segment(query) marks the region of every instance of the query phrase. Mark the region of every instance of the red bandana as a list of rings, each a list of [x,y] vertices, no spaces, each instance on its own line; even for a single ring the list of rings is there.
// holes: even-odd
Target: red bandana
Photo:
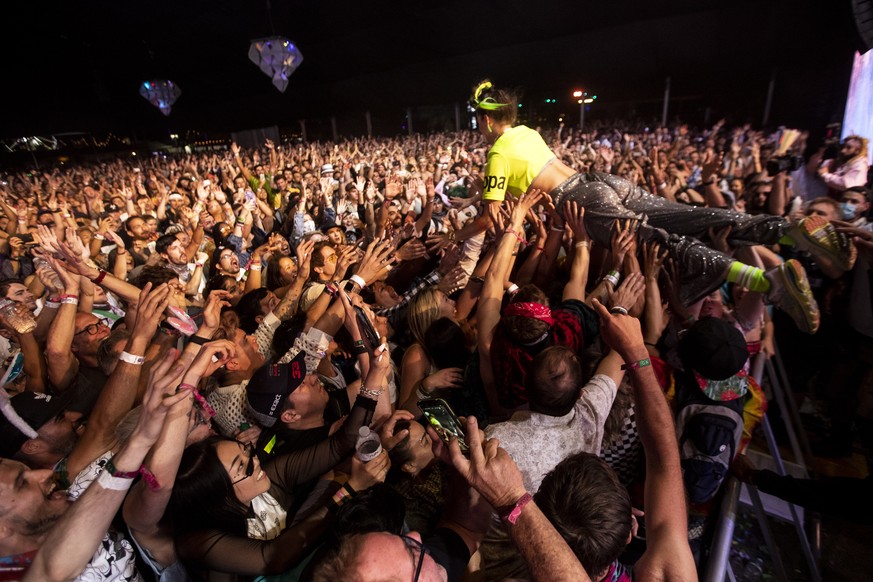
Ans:
[[[551,326],[554,322],[551,311],[548,307],[538,303],[528,302],[516,302],[508,305],[504,311],[503,316],[518,316],[532,318],[545,322]]]

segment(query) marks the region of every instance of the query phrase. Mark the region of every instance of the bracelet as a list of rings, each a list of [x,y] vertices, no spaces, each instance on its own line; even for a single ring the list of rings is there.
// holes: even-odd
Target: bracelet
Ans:
[[[544,247],[542,246],[534,246],[533,249],[539,252],[542,252],[544,249]]]
[[[44,308],[49,309],[57,309],[59,306],[59,302],[50,300],[46,300],[44,303]]]
[[[484,278],[479,276],[478,276],[473,275],[469,277],[468,281],[480,284],[484,284]]]
[[[251,271],[261,271],[262,269],[262,265],[258,264],[254,264],[249,267],[250,272]]]
[[[71,296],[70,297],[66,297],[62,299],[57,303],[62,304],[78,305],[79,301],[77,297]]]
[[[144,356],[139,356],[131,354],[123,350],[118,356],[118,360],[132,365],[143,365],[145,360]]]
[[[332,297],[336,296],[339,290],[338,286],[336,284],[332,283],[328,282],[330,283],[325,283],[324,288],[324,292],[325,292],[329,293]]]
[[[449,242],[453,243],[456,242],[456,231],[453,230],[448,232],[448,238]]]
[[[663,182],[656,187],[659,190],[665,189],[667,186],[667,182]]]
[[[49,301],[60,302],[64,299],[72,298],[73,299],[78,299],[78,295],[68,294],[63,294],[49,299]]]
[[[644,342],[644,345],[649,346],[655,348],[657,348],[656,344],[649,342]]]
[[[513,283],[510,286],[507,290],[507,292],[511,295],[517,292],[519,288],[518,285]]]
[[[330,507],[335,510],[342,506],[355,496],[356,493],[352,487],[346,483],[341,486],[334,494],[331,499],[333,505]]]
[[[377,390],[373,390],[365,388],[362,383],[359,393],[368,397],[378,399],[384,391],[384,388]]]
[[[123,472],[118,470],[114,463],[111,457],[107,462],[104,467],[103,472],[115,478],[122,479],[126,479],[130,480],[135,478],[139,474],[139,470],[130,472]]]
[[[202,268],[204,265],[204,263],[194,263],[195,269],[198,268]]]
[[[550,229],[550,230],[555,232],[559,232],[563,233],[564,232],[564,228],[563,226],[559,227],[555,226],[551,226]]]
[[[612,314],[615,314],[628,315],[628,310],[622,306],[614,306],[608,311]]]
[[[116,250],[116,254],[119,255],[123,255],[127,254],[127,251],[123,248],[117,247]]]
[[[506,228],[504,232],[506,235],[506,233],[514,235],[521,244],[526,245],[527,245],[527,240],[517,233],[512,229],[510,228]]]
[[[246,224],[246,220],[244,219],[237,219],[236,222],[236,224],[240,226],[244,226]]]
[[[643,367],[650,366],[651,362],[650,358],[646,358],[635,362],[622,364],[621,369],[623,370],[636,370]]]
[[[349,276],[349,281],[356,284],[357,285],[363,290],[366,286],[366,282],[363,278],[356,274],[355,274],[350,277]]]
[[[105,236],[99,233],[95,233],[92,237],[98,240],[105,240]]]
[[[362,345],[360,346],[355,346],[353,349],[353,353],[356,355],[362,355],[368,353],[368,351],[366,347]]]
[[[199,336],[194,335],[189,337],[189,342],[192,343],[199,345],[204,345],[210,341],[210,339]]]
[[[582,240],[584,241],[579,241],[575,243],[575,248],[585,247],[586,248],[590,248],[590,242],[586,240]]]
[[[503,511],[499,514],[502,520],[512,525],[516,524],[525,506],[533,499],[530,493],[526,492],[514,505],[514,506],[506,511]]]
[[[100,285],[106,276],[107,272],[101,269],[98,269],[98,275],[96,278],[92,279],[92,282],[97,285]]]

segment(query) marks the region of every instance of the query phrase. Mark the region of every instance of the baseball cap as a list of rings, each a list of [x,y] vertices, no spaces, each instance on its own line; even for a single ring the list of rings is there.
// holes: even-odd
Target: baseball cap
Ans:
[[[251,417],[264,427],[272,427],[281,414],[283,405],[288,396],[292,393],[302,384],[307,372],[305,360],[306,352],[302,350],[290,362],[281,364],[269,362],[257,370],[246,387],[248,411]]]
[[[321,170],[321,174],[323,175],[327,173],[332,173],[334,172],[334,168],[332,164],[328,163],[323,165]]]
[[[65,398],[49,394],[29,391],[25,391],[7,399],[0,397],[0,456],[8,458],[14,456],[28,439],[34,438],[39,428],[66,410],[69,398]]]
[[[183,196],[181,194],[174,192],[169,195],[168,200],[183,200]]]
[[[678,351],[683,362],[708,380],[723,380],[735,375],[743,368],[749,356],[745,339],[740,331],[733,325],[719,318],[709,317],[696,321],[679,342]]]

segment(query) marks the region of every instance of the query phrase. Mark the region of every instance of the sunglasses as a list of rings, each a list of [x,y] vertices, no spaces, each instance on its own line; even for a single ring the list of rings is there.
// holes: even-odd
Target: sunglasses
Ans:
[[[244,476],[236,480],[232,481],[232,486],[252,476],[254,472],[254,466],[255,452],[253,444],[247,444],[245,447],[246,454],[248,455],[248,461],[245,470]]]

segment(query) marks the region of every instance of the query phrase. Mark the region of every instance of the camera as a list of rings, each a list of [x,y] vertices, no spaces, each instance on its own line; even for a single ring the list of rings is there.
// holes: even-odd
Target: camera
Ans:
[[[766,163],[766,169],[769,176],[774,176],[782,172],[793,172],[803,167],[804,161],[802,157],[798,156],[786,155],[772,158]]]

